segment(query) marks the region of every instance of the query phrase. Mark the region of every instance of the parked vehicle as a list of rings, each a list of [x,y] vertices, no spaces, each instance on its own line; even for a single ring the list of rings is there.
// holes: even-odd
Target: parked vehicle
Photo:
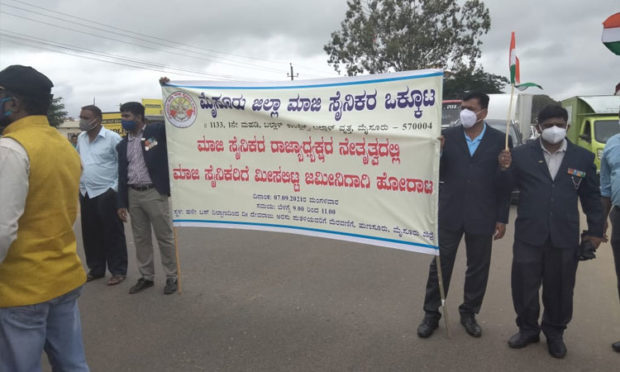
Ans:
[[[461,107],[461,100],[444,100],[442,103],[442,129],[456,124],[459,119]]]
[[[562,106],[568,111],[568,119],[570,126],[567,134],[567,138],[574,143],[590,151],[595,154],[595,161],[597,168],[597,172],[600,171],[600,160],[607,140],[620,131],[618,111],[620,110],[620,96],[577,96],[566,99],[561,102]]]
[[[509,133],[513,144],[513,148],[521,145],[525,143],[521,132],[515,122],[511,121],[510,126],[509,124],[510,129]],[[487,119],[486,122],[487,124],[495,129],[502,131],[504,134],[506,131],[506,120],[491,119]],[[518,204],[519,196],[519,189],[514,189],[511,193],[511,204]]]
[[[510,135],[512,141],[513,147],[521,146],[524,142],[523,136],[519,128],[515,122],[511,121],[509,125],[510,129],[509,135]],[[506,131],[506,120],[492,119],[486,119],[486,123],[490,126],[505,133]]]

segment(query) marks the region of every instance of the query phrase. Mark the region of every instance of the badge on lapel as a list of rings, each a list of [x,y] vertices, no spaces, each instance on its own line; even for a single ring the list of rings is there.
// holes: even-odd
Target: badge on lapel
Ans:
[[[581,182],[586,176],[586,172],[579,170],[571,168],[568,168],[568,173],[571,177],[571,179],[576,190],[579,188]]]
[[[156,139],[152,137],[151,138],[144,140],[146,139],[143,139],[144,143],[145,151],[148,151],[156,146],[157,146],[158,143]]]

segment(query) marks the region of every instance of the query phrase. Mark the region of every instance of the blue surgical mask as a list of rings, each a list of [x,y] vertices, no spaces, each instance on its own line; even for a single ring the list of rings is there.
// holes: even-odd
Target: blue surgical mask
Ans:
[[[121,120],[121,122],[123,129],[129,132],[133,132],[137,127],[137,122],[133,120]]]
[[[0,100],[0,134],[3,130],[5,126],[6,127],[10,124],[9,117],[12,113],[12,111],[5,111],[4,108],[5,103],[13,99],[13,97],[6,97],[1,99]]]
[[[12,111],[4,111],[4,104],[9,101],[13,99],[13,97],[7,97],[0,99],[0,118],[2,118],[10,116],[12,113]]]

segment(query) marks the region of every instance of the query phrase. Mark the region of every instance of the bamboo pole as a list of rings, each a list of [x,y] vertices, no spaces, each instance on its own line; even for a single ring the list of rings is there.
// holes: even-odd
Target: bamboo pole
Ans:
[[[446,304],[446,298],[444,288],[443,278],[440,257],[439,253],[436,257],[436,263],[438,276],[439,288],[441,300],[441,304],[445,327],[446,327],[447,337],[451,339],[451,336],[448,319],[448,312]]]
[[[174,243],[176,260],[177,268],[177,277],[178,293],[180,294],[182,293],[181,276],[181,270],[180,266],[179,255],[177,233],[177,228],[173,226],[174,238]]]
[[[509,143],[510,127],[510,123],[512,115],[512,106],[514,94],[514,84],[511,84],[511,93],[507,119],[506,125],[505,142],[505,150],[509,150]]]

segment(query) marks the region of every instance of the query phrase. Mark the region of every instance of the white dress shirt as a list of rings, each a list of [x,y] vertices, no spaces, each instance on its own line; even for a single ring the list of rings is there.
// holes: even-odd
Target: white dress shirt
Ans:
[[[30,163],[26,150],[16,141],[10,138],[0,138],[0,265],[4,259],[12,242],[17,238],[18,222],[24,212],[25,205],[29,187],[29,179]]]
[[[541,146],[543,151],[544,157],[546,162],[551,176],[554,181],[557,174],[566,152],[567,147],[567,143],[566,139],[564,139],[560,148],[555,152],[551,153],[546,149],[542,143],[542,138],[541,141]]]

